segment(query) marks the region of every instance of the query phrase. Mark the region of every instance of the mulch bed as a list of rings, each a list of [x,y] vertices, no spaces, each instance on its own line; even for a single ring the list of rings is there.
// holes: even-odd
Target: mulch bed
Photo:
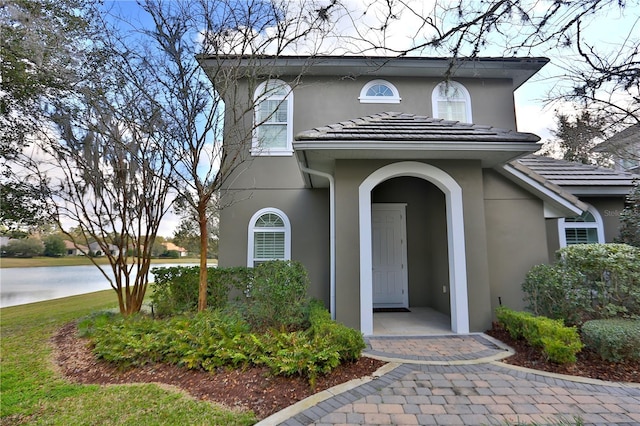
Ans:
[[[501,361],[513,365],[562,374],[585,377],[609,381],[629,382],[640,383],[640,361],[630,361],[618,363],[613,363],[602,360],[599,355],[587,349],[583,349],[577,356],[576,364],[564,365],[548,361],[540,349],[532,348],[523,340],[513,340],[507,331],[494,324],[493,329],[484,332],[510,346],[515,350],[516,354]]]
[[[272,376],[266,368],[248,368],[241,370],[220,369],[214,373],[197,370],[191,370],[167,364],[154,364],[123,370],[107,362],[96,359],[87,340],[77,337],[76,323],[70,323],[61,328],[52,338],[55,363],[61,374],[74,383],[93,384],[155,383],[176,386],[195,398],[214,402],[232,409],[252,410],[258,418],[262,419],[315,393],[353,379],[368,376],[386,363],[362,356],[357,362],[341,366],[329,374],[318,378],[315,388],[311,387],[305,378]],[[640,362],[610,363],[601,360],[598,355],[586,350],[578,354],[578,361],[573,365],[560,365],[547,361],[541,351],[530,347],[524,341],[512,339],[505,330],[495,326],[487,334],[505,343],[515,349],[516,354],[504,360],[505,363],[562,374],[587,377],[604,380],[640,383]]]
[[[306,379],[298,377],[271,376],[267,368],[249,368],[241,370],[220,369],[214,374],[205,371],[191,370],[168,364],[154,364],[123,370],[107,362],[96,359],[92,352],[87,340],[77,337],[76,323],[70,323],[61,328],[53,337],[54,355],[55,362],[61,374],[76,383],[105,385],[131,383],[157,383],[176,386],[195,398],[215,402],[232,409],[252,410],[258,418],[262,419],[307,397],[320,391],[356,378],[368,376],[386,363],[364,357],[354,363],[344,364],[329,374],[318,378],[315,388],[311,387]]]

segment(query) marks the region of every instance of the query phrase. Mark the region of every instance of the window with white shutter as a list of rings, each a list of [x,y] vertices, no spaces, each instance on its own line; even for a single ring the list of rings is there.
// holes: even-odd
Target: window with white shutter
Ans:
[[[271,260],[290,260],[290,255],[291,251],[290,244],[290,224],[286,215],[280,210],[273,208],[267,208],[259,211],[251,218],[248,232],[249,236],[248,247],[248,266],[252,267],[264,262]]]

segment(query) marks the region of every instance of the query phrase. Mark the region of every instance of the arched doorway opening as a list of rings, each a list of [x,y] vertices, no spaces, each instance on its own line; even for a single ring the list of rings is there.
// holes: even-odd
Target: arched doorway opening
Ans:
[[[463,214],[462,189],[451,176],[435,166],[418,162],[399,162],[382,167],[367,177],[359,187],[360,258],[360,315],[361,331],[366,335],[373,335],[373,259],[372,236],[372,199],[384,200],[385,196],[373,193],[377,186],[391,179],[402,177],[419,178],[431,183],[444,197],[444,203],[446,227],[446,238],[449,296],[449,309],[451,317],[451,331],[462,334],[469,332],[469,315],[468,311],[466,265]],[[384,192],[384,186],[380,186],[379,192]]]

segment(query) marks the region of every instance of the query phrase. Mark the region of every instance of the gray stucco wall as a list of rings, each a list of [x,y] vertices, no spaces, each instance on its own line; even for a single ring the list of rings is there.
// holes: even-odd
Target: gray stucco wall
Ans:
[[[494,310],[501,300],[503,306],[518,310],[524,309],[523,295],[521,285],[527,272],[535,265],[548,262],[546,231],[542,201],[538,199],[492,170],[484,170],[485,207],[486,211],[487,247],[491,286],[491,306]]]
[[[432,116],[431,93],[441,79],[389,77],[385,78],[399,89],[402,100],[399,104],[373,104],[361,103],[358,99],[362,87],[373,78],[359,77],[352,79],[340,79],[336,77],[323,77],[303,76],[299,83],[293,87],[294,116],[293,121],[293,135],[314,128],[387,111],[393,111]],[[225,105],[229,106],[225,119],[225,144],[231,149],[240,151],[239,158],[243,162],[227,183],[229,187],[240,189],[267,188],[300,188],[304,185],[296,159],[292,156],[282,157],[250,156],[252,113],[247,108],[253,96],[251,87],[256,87],[256,83],[241,82],[225,95]],[[471,96],[473,123],[515,130],[515,114],[511,80],[505,79],[460,79],[455,80],[465,85]],[[287,82],[291,79],[284,76],[280,78]]]
[[[329,242],[329,213],[328,190],[322,189],[313,190],[301,189],[283,189],[281,190],[256,190],[235,192],[235,202],[221,210],[220,242],[225,248],[220,250],[219,265],[223,267],[247,265],[248,229],[250,219],[258,210],[269,207],[278,208],[287,215],[291,223],[291,255],[293,260],[300,261],[307,269],[310,280],[309,296],[325,301],[325,306],[329,306],[330,273],[329,262],[330,247]]]
[[[360,323],[359,243],[358,190],[360,184],[373,172],[383,166],[393,162],[386,161],[340,160],[336,164],[336,204],[338,208],[336,220],[337,266],[337,291],[336,318],[348,326],[359,329]],[[486,245],[486,240],[482,178],[482,170],[479,163],[474,161],[434,161],[429,163],[448,173],[462,188],[464,208],[464,220],[465,232],[470,327],[472,331],[482,331],[491,325],[490,291]]]
[[[241,163],[224,185],[223,205],[229,205],[221,211],[220,266],[246,265],[248,221],[257,210],[267,207],[279,208],[287,214],[292,224],[292,258],[303,262],[309,271],[311,282],[310,294],[329,303],[329,223],[328,190],[304,190],[304,182],[295,157],[253,157],[249,155],[252,115],[246,108],[253,93],[246,83],[241,82],[226,95],[225,144],[229,152],[237,153]],[[431,92],[441,79],[385,78],[398,88],[402,101],[398,104],[361,104],[358,99],[362,87],[372,79],[363,77],[352,79],[304,76],[294,88],[294,135],[305,130],[385,111],[395,111],[432,116]],[[422,181],[411,185],[401,197],[414,200],[408,210],[408,228],[422,231],[418,222],[425,219],[432,225],[425,240],[409,240],[410,303],[416,306],[431,306],[443,312],[449,312],[449,297],[446,240],[444,197],[432,184]],[[360,161],[338,160],[335,167],[337,216],[336,221],[337,264],[336,311],[338,320],[354,328],[360,328],[358,187],[369,174],[392,161]],[[490,286],[483,175],[479,161],[434,161],[430,163],[450,174],[463,189],[470,326],[472,331],[482,331],[490,326],[492,315],[492,298]],[[460,80],[471,94],[473,123],[515,130],[515,114],[511,80],[504,79]],[[427,263],[421,256],[428,254]],[[421,200],[419,194],[428,194]]]

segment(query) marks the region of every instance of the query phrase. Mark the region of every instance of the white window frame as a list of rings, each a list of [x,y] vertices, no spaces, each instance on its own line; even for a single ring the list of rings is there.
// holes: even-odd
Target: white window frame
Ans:
[[[256,260],[261,261],[265,261],[265,259],[257,259],[254,257],[255,237],[255,232],[263,232],[267,231],[278,232],[284,229],[284,244],[285,242],[284,260],[291,260],[291,227],[290,222],[286,214],[279,209],[271,207],[261,209],[254,214],[251,218],[248,225],[248,239],[247,262],[247,267],[254,267]],[[258,219],[265,214],[274,214],[280,217],[284,224],[284,228],[276,228],[256,227],[255,224]]]
[[[454,87],[460,91],[464,95],[465,111],[466,117],[465,122],[469,123],[473,123],[471,100],[470,94],[464,85],[456,81],[443,81],[436,85],[432,92],[432,107],[433,117],[449,120],[454,120],[451,118],[447,117],[439,110],[438,103],[440,101],[449,101],[450,98],[440,96],[440,88],[443,86],[447,86]]]
[[[359,98],[360,103],[375,103],[382,104],[401,103],[401,98],[398,89],[391,83],[385,80],[379,79],[369,81],[369,82],[365,84],[361,90]],[[367,93],[369,89],[377,85],[383,85],[390,89],[392,96],[368,96]]]
[[[257,87],[254,93],[254,125],[251,152],[252,156],[290,156],[294,153],[292,144],[293,138],[293,104],[294,100],[292,88],[286,82],[276,79],[271,79],[263,82]],[[260,103],[267,100],[287,101],[286,143],[286,147],[266,148],[261,146],[258,136],[258,128],[262,125],[258,121],[258,116]],[[273,84],[283,87],[287,94],[285,95],[275,95],[269,96],[264,92],[268,84]]]
[[[605,243],[603,221],[601,215],[592,205],[588,205],[588,212],[591,213],[595,220],[595,222],[566,222],[564,217],[558,220],[558,229],[560,249],[567,246],[566,235],[566,229],[596,229],[597,235],[598,243]]]

